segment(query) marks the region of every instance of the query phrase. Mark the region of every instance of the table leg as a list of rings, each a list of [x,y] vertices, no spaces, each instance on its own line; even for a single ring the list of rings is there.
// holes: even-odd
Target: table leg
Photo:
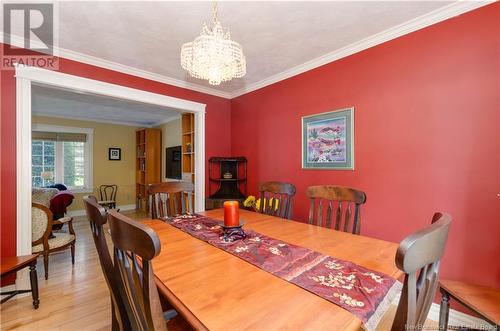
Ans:
[[[445,330],[447,330],[449,315],[449,308],[450,310],[449,302],[450,298],[448,293],[442,289],[441,288],[441,293],[442,295],[440,308],[439,323],[439,330],[447,331]]]
[[[39,301],[38,284],[36,268],[36,261],[35,261],[29,266],[30,272],[30,278],[32,297],[33,301],[33,305],[35,309],[38,309],[39,305]]]

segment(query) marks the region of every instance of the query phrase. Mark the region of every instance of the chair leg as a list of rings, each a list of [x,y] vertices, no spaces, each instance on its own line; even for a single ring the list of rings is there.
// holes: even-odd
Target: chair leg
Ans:
[[[43,255],[44,261],[44,266],[45,278],[47,281],[48,277],[48,265],[49,263],[48,258],[49,256],[48,252],[44,253],[44,257]]]
[[[120,330],[120,326],[118,322],[116,314],[115,309],[113,302],[111,303],[112,317],[112,326],[111,330],[114,331],[118,331]]]
[[[450,299],[448,293],[442,290],[441,291],[442,296],[441,301],[439,319],[439,330],[443,330],[446,331],[448,326],[449,312],[449,301]]]
[[[39,299],[38,284],[36,268],[36,261],[29,267],[30,271],[30,278],[31,288],[33,303],[34,308],[37,309],[39,308]]]
[[[71,253],[72,263],[74,266],[75,260],[75,243],[74,241],[71,245]]]

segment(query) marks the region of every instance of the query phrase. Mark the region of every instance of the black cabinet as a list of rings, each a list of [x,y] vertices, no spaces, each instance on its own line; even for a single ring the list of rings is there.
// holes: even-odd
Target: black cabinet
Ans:
[[[205,209],[210,209],[221,208],[224,201],[233,200],[240,201],[241,204],[245,199],[247,192],[247,161],[245,157],[213,157],[209,159],[209,196],[206,200]]]

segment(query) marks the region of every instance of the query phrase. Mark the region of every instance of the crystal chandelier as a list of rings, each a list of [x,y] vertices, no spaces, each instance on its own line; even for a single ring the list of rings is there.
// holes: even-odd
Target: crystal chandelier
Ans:
[[[204,24],[200,34],[194,41],[183,44],[181,50],[181,66],[193,77],[206,80],[212,85],[218,85],[222,82],[237,78],[243,77],[246,73],[246,62],[241,45],[231,40],[229,30],[223,29],[217,17],[217,5],[214,0],[212,9],[213,15],[211,25]]]

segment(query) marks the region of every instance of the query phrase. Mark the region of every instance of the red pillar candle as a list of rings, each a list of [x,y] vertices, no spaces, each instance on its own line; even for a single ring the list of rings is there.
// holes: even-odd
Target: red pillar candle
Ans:
[[[224,204],[224,225],[228,227],[240,226],[239,225],[239,202],[237,201],[225,201]]]

